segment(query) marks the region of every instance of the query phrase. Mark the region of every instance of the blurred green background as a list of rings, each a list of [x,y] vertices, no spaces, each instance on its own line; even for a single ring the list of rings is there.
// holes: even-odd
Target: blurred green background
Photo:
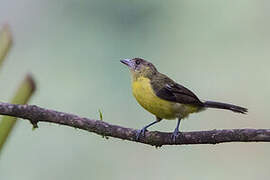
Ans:
[[[139,106],[131,94],[129,73],[126,67],[118,62],[122,58],[142,57],[154,63],[158,69],[192,90],[202,99],[217,100],[249,107],[249,115],[242,115],[220,110],[210,110],[192,115],[180,125],[183,131],[231,128],[270,128],[269,100],[270,96],[270,68],[270,1],[237,0],[239,1],[203,1],[119,0],[59,0],[55,1],[29,0],[0,0],[0,25],[10,23],[14,38],[14,45],[0,73],[0,83],[1,101],[8,101],[27,72],[32,72],[38,84],[38,89],[30,103],[44,107],[72,113],[91,118],[99,118],[98,109],[103,112],[104,121],[128,127],[139,128],[153,121],[154,117]],[[269,177],[269,143],[235,143],[211,145],[167,146],[158,149],[145,145],[112,138],[108,140],[92,133],[52,124],[41,123],[36,131],[32,131],[30,122],[19,120],[13,133],[1,154],[0,161],[0,180],[42,180],[53,179],[64,180],[115,179],[119,180],[156,179],[236,179],[265,179]],[[176,121],[164,121],[150,130],[173,131]]]

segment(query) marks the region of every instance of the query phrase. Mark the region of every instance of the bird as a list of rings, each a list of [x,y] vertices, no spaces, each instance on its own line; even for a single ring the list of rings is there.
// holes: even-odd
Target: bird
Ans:
[[[198,98],[192,91],[181,85],[177,83],[166,75],[159,72],[155,66],[151,63],[141,58],[135,58],[131,59],[123,59],[119,61],[126,65],[130,71],[132,82],[132,91],[133,95],[139,104],[145,109],[155,116],[155,121],[145,126],[141,129],[137,131],[136,140],[139,140],[140,136],[145,136],[145,133],[149,127],[159,122],[163,119],[171,120],[178,119],[177,124],[171,136],[172,140],[175,142],[177,137],[182,134],[179,130],[180,123],[183,119],[188,117],[190,113],[195,113],[200,112],[208,108],[215,108],[229,110],[238,113],[246,114],[249,110],[246,108],[226,103],[211,101],[203,101]]]

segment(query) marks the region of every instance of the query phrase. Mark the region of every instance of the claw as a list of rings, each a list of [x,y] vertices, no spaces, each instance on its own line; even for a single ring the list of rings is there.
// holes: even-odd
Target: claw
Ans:
[[[136,141],[138,141],[141,134],[143,135],[141,136],[145,136],[145,131],[147,131],[147,128],[161,121],[161,119],[157,117],[157,120],[149,124],[140,130],[137,131],[136,136]]]
[[[175,143],[176,141],[176,137],[177,139],[178,135],[182,135],[182,136],[184,135],[180,132],[179,131],[179,127],[181,120],[181,118],[179,118],[177,124],[177,125],[174,131],[171,136],[173,142]]]
[[[142,134],[142,137],[146,136],[145,135],[145,131],[147,131],[147,128],[142,128],[142,129],[137,131],[136,136],[136,137],[137,142]]]
[[[173,142],[175,143],[176,141],[176,139],[180,133],[176,128],[175,130],[172,134],[171,137]]]
[[[178,129],[174,129],[176,130],[172,133],[171,137],[173,142],[176,143],[176,139],[180,134],[181,138],[181,139],[185,140],[185,136],[180,132],[179,131]]]

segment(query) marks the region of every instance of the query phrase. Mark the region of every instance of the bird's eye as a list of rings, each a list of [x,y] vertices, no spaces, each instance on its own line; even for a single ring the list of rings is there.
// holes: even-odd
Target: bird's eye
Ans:
[[[141,63],[139,62],[141,61],[137,60],[135,61],[136,65],[139,65]]]

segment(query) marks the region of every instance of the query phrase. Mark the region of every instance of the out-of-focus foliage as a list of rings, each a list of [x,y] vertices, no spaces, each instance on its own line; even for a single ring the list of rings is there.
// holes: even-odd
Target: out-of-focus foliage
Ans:
[[[22,82],[14,96],[10,102],[16,104],[24,104],[28,102],[31,96],[32,96],[35,89],[35,83],[31,75],[27,75],[23,81]],[[0,151],[2,150],[3,146],[4,145],[14,126],[17,120],[17,118],[8,116],[4,116],[0,122]]]
[[[11,101],[11,103],[19,104],[23,104],[27,103],[29,99],[32,95],[35,89],[35,83],[31,75],[27,75],[19,87]],[[8,137],[11,133],[14,126],[16,122],[17,118],[8,116],[4,116],[0,121],[0,153]],[[12,39],[10,31],[8,25],[5,25],[0,32],[0,65],[1,65],[10,49],[12,43]]]
[[[10,48],[12,43],[12,39],[9,27],[8,25],[4,25],[2,29],[0,31],[0,65],[2,65],[2,63],[4,60]]]

